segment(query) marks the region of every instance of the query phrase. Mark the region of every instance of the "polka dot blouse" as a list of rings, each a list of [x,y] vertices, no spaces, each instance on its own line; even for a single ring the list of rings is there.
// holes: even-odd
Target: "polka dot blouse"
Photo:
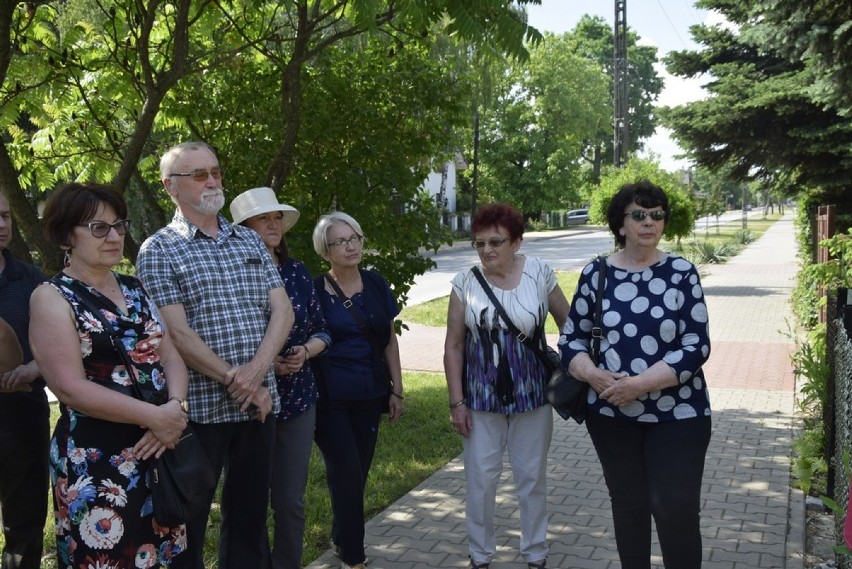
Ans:
[[[685,419],[710,414],[710,405],[702,366],[709,356],[710,346],[707,310],[699,276],[694,265],[680,256],[668,255],[661,261],[640,271],[628,271],[607,265],[603,307],[601,358],[598,366],[614,372],[626,372],[631,376],[637,375],[661,360],[667,363],[678,378],[678,385],[644,394],[631,403],[621,407],[615,407],[599,399],[593,389],[588,390],[589,411],[604,415],[648,423]],[[576,289],[569,316],[559,342],[563,361],[566,365],[580,352],[589,352],[598,280],[598,259],[584,267]]]

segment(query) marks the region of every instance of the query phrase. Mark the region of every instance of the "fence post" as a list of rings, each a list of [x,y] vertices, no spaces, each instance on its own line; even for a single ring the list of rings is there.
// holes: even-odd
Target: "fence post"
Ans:
[[[816,259],[817,263],[823,263],[831,259],[827,248],[819,245],[821,241],[830,237],[834,234],[835,228],[835,205],[818,206],[817,218],[816,253]],[[819,323],[826,323],[826,311],[824,307],[820,305],[819,314]],[[827,293],[821,284],[818,289],[818,299],[822,299]]]

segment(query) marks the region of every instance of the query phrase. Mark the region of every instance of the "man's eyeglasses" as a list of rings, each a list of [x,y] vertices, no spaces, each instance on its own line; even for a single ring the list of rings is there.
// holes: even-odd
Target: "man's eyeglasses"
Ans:
[[[624,217],[630,216],[635,222],[644,221],[646,217],[650,216],[652,220],[657,221],[664,220],[666,216],[666,212],[663,210],[655,210],[651,211],[639,210],[634,210],[625,214],[624,213]]]
[[[487,241],[477,240],[471,242],[472,247],[477,250],[482,250],[487,245],[492,249],[496,249],[504,244],[504,243],[510,239],[508,238],[497,239],[499,238],[493,238]]]
[[[88,227],[93,237],[98,238],[102,238],[107,236],[112,228],[114,229],[118,235],[125,235],[127,232],[131,221],[127,219],[123,219],[111,224],[101,221],[94,221],[83,224],[77,224],[81,227]]]
[[[332,242],[328,244],[329,248],[336,248],[341,247],[356,246],[362,244],[364,237],[357,234],[348,239],[340,239],[336,241]]]
[[[169,176],[186,177],[191,177],[192,180],[198,182],[203,182],[207,180],[210,175],[217,180],[221,179],[222,171],[220,167],[214,167],[209,170],[205,169],[196,169],[187,173],[173,173]]]

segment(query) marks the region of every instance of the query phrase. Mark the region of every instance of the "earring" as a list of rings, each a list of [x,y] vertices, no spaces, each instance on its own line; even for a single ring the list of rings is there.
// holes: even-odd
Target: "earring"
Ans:
[[[70,249],[67,249],[64,254],[64,258],[63,260],[65,269],[69,267],[71,263],[71,258]]]

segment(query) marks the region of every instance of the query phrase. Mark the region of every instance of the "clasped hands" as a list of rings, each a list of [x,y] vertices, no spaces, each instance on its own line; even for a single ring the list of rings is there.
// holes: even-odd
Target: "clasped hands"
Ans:
[[[253,419],[263,422],[272,409],[272,399],[268,389],[262,386],[263,379],[267,370],[255,364],[253,360],[246,364],[232,367],[224,374],[224,381],[230,397],[239,405],[242,412],[246,411],[254,405]]]
[[[621,407],[635,401],[643,392],[641,388],[638,388],[627,372],[612,372],[602,369],[596,368],[588,382],[591,387],[597,392],[600,399],[616,407]]]
[[[132,453],[137,459],[144,460],[152,456],[159,457],[165,450],[174,448],[178,443],[182,434],[186,428],[189,416],[182,410],[179,400],[173,399],[155,408],[152,420],[144,434],[132,449]]]

